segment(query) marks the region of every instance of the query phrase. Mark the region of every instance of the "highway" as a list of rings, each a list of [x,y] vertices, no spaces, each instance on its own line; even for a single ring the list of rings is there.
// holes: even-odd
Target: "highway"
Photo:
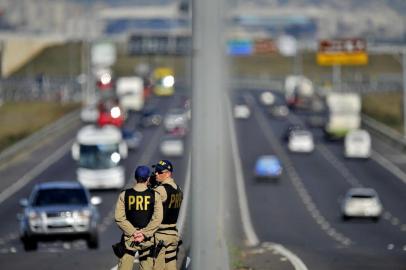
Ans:
[[[325,141],[321,129],[311,128],[316,140],[316,148],[312,154],[293,154],[289,152],[282,137],[288,125],[295,123],[304,124],[308,115],[302,112],[292,112],[288,117],[281,119],[271,118],[257,100],[259,91],[238,91],[237,95],[244,97],[251,108],[251,117],[245,120],[235,120],[237,140],[242,166],[244,186],[248,201],[248,207],[254,230],[261,244],[279,243],[295,254],[308,269],[322,270],[361,269],[406,269],[406,184],[389,170],[383,167],[372,158],[365,161],[343,159],[342,143]],[[104,202],[99,206],[101,221],[99,226],[100,246],[97,250],[88,250],[85,241],[41,243],[36,252],[25,252],[19,239],[19,226],[16,216],[21,210],[19,200],[28,196],[34,184],[44,181],[61,180],[74,180],[76,166],[70,155],[69,149],[78,129],[83,124],[77,123],[63,135],[50,142],[44,142],[44,146],[33,152],[23,161],[18,161],[7,167],[0,167],[1,184],[3,191],[14,182],[18,182],[43,160],[52,155],[58,156],[36,176],[20,189],[0,203],[0,264],[2,269],[24,269],[34,267],[40,269],[112,269],[117,263],[110,246],[120,238],[120,231],[114,223],[113,213],[115,204],[119,191],[92,191],[93,195],[101,196]],[[376,223],[369,220],[358,220],[342,221],[340,214],[340,200],[348,189],[355,186],[373,187],[378,192],[385,209],[381,220]],[[139,164],[152,164],[162,158],[158,150],[159,142],[165,132],[162,125],[154,128],[142,129],[143,139],[141,148],[131,153],[124,163],[129,186],[131,185],[133,169]],[[257,157],[264,154],[275,154],[281,159],[284,169],[282,177],[277,181],[257,181],[254,177],[254,165]],[[180,185],[184,187],[186,175],[188,154],[181,158],[172,160],[175,167],[175,178]],[[154,99],[162,115],[171,108],[179,105],[182,98],[178,95],[173,97]],[[230,209],[232,222],[239,222],[238,209]],[[288,269],[281,267],[281,262],[275,264],[270,260],[269,269]],[[374,146],[383,144],[374,138]],[[131,118],[127,125],[132,125],[135,120]],[[380,152],[382,148],[378,147],[374,151]],[[234,188],[230,188],[230,192],[235,192]]]
[[[241,91],[237,94],[244,97],[251,108],[251,118],[236,121],[239,145],[244,171],[245,185],[251,217],[256,234],[261,242],[280,243],[296,254],[309,269],[406,269],[406,202],[405,198],[406,190],[405,184],[388,170],[371,159],[366,161],[344,160],[342,143],[325,141],[321,129],[311,129],[316,141],[315,151],[310,154],[293,154],[289,152],[282,137],[289,124],[298,123],[305,125],[306,114],[301,112],[292,113],[285,119],[270,118],[258,102],[258,94],[254,91]],[[342,221],[340,215],[340,200],[348,189],[355,186],[373,187],[378,193],[385,209],[383,217],[377,224],[367,220],[358,220]],[[281,159],[285,171],[279,181],[259,182],[254,178],[254,165],[257,157],[264,154],[275,154]]]
[[[69,149],[80,125],[79,122],[76,126],[50,145],[54,150],[45,147],[30,155],[25,163],[21,162],[9,167],[3,168],[1,173],[2,179],[18,181],[28,171],[24,165],[29,164],[34,167],[38,165],[40,158],[45,158],[47,150],[53,152],[62,147],[61,157],[56,160],[38,175],[2,203],[0,207],[0,219],[2,220],[0,228],[0,269],[25,269],[34,266],[38,269],[79,269],[110,269],[116,265],[117,260],[111,249],[111,245],[119,240],[121,235],[120,231],[114,222],[114,207],[119,194],[119,190],[97,191],[92,191],[92,195],[101,196],[103,201],[99,208],[101,219],[99,227],[100,247],[96,250],[88,250],[85,241],[79,240],[72,242],[52,242],[40,243],[37,251],[26,253],[19,239],[19,226],[16,216],[22,209],[19,205],[19,200],[28,196],[35,184],[43,181],[72,180],[76,179],[76,165],[72,158]],[[152,165],[163,158],[160,154],[158,149],[160,140],[165,132],[163,125],[142,130],[143,136],[142,145],[138,150],[129,152],[129,156],[124,162],[126,172],[127,186],[131,186],[134,168],[140,164]],[[184,186],[187,166],[187,154],[180,158],[172,158],[171,160],[175,168],[174,177],[180,185]],[[157,104],[158,111],[162,116],[172,107],[180,105],[181,99],[180,95],[172,97],[152,100]],[[131,125],[136,122],[131,117],[126,125]]]

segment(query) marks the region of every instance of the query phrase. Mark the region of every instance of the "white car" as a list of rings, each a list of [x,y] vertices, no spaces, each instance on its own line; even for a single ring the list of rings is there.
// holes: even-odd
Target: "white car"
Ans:
[[[371,137],[367,130],[353,130],[348,133],[345,137],[344,144],[344,156],[348,158],[369,158],[371,154]]]
[[[251,113],[250,109],[247,105],[243,104],[238,104],[234,106],[234,117],[237,119],[247,119],[249,118]]]
[[[275,96],[269,91],[265,91],[260,94],[260,100],[261,104],[266,105],[266,106],[273,105],[275,101]]]
[[[306,130],[301,130],[297,131],[293,131],[289,136],[288,141],[288,147],[289,151],[293,152],[306,153],[311,153],[314,149],[314,143],[313,136],[311,132]]]
[[[167,136],[162,139],[162,140],[160,144],[160,151],[162,155],[170,157],[179,157],[183,155],[184,151],[184,144],[182,139],[175,136]]]
[[[282,118],[288,116],[289,112],[289,108],[287,106],[283,105],[276,105],[278,106],[274,106],[270,108],[269,109],[269,114],[273,117],[278,118]]]
[[[353,217],[366,217],[371,218],[375,221],[378,221],[382,213],[383,208],[380,200],[375,190],[370,188],[351,188],[347,193],[342,203],[342,216],[343,220],[347,220]]]
[[[165,117],[163,121],[166,131],[170,131],[178,127],[186,127],[188,119],[186,112],[182,109],[178,109],[174,108],[176,109],[171,109]]]

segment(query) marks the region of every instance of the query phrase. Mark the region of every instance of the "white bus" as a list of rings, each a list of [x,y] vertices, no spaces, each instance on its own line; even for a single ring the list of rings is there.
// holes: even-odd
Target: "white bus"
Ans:
[[[126,144],[119,129],[113,126],[105,126],[101,128],[92,125],[88,125],[79,130],[76,140],[71,149],[73,159],[77,161],[77,177],[79,182],[89,189],[121,189],[125,184],[125,171],[122,162],[127,156],[128,149]]]

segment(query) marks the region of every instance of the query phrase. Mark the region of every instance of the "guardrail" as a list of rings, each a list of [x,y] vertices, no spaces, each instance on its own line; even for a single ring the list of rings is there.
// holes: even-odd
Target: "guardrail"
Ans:
[[[43,128],[38,131],[7,148],[0,153],[0,163],[3,163],[22,151],[35,145],[39,142],[52,135],[58,134],[64,131],[69,127],[75,122],[79,120],[80,110],[76,110],[59,119],[55,122]]]
[[[390,128],[384,124],[364,114],[362,116],[362,125],[371,132],[372,132],[376,135],[377,135],[386,141],[398,147],[403,150],[406,149],[406,138],[400,133]]]

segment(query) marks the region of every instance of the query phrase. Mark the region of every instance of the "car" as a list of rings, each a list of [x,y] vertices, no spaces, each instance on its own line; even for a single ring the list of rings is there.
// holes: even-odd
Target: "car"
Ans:
[[[265,91],[260,94],[259,99],[261,104],[267,106],[273,105],[275,101],[275,97],[273,93],[269,91]]]
[[[186,127],[188,119],[187,115],[184,109],[178,108],[172,108],[174,109],[169,110],[164,119],[164,126],[167,131],[171,131],[173,129],[177,127]]]
[[[251,113],[250,109],[247,105],[243,104],[238,104],[234,106],[234,117],[237,119],[247,119],[249,118]]]
[[[97,122],[98,125],[102,127],[102,126],[109,125],[113,125],[120,128],[124,123],[126,116],[117,99],[107,99],[100,101],[98,105],[99,115]]]
[[[292,132],[296,131],[305,130],[305,129],[302,125],[298,124],[291,124],[293,125],[289,125],[284,132],[282,136],[282,138],[284,141],[288,141],[290,136]]]
[[[311,153],[314,149],[314,145],[313,136],[311,132],[306,130],[301,130],[299,131],[295,131],[291,132],[291,133],[288,140],[288,147],[289,151],[293,152],[306,153]]]
[[[289,112],[289,108],[287,106],[283,105],[277,105],[269,108],[268,111],[270,115],[271,116],[277,118],[282,118],[288,116]]]
[[[348,190],[342,202],[341,209],[342,219],[347,220],[354,217],[361,217],[372,218],[375,222],[379,220],[383,210],[383,207],[377,193],[374,189],[370,188],[359,187],[357,188],[352,188]]]
[[[162,155],[169,157],[179,157],[183,155],[184,149],[184,144],[182,139],[176,136],[168,135],[163,137],[160,143],[160,151]]]
[[[356,129],[358,130],[353,130],[347,133],[344,140],[344,156],[347,158],[362,158],[367,159],[370,157],[371,153],[371,137],[368,131],[360,129]]]
[[[282,172],[282,166],[280,161],[276,156],[272,155],[263,155],[258,158],[255,164],[255,171],[254,173],[256,178],[275,178],[275,179],[281,176]]]
[[[127,146],[129,150],[133,150],[138,149],[141,143],[142,137],[143,137],[141,132],[135,130],[127,129],[122,129],[122,136],[127,145]]]
[[[181,138],[186,136],[188,131],[186,127],[183,127],[179,126],[175,128],[170,131],[169,134],[174,136],[177,137]]]
[[[158,126],[161,124],[162,120],[162,116],[158,113],[156,109],[152,107],[147,107],[143,109],[140,115],[138,126],[142,128],[147,128],[151,127]]]
[[[88,248],[93,249],[98,248],[98,235],[97,226],[100,217],[96,205],[101,203],[101,197],[90,197],[88,190],[77,181],[57,181],[55,182],[45,182],[35,185],[28,199],[20,199],[20,205],[24,207],[23,213],[18,216],[20,221],[20,238],[23,244],[25,250],[36,250],[38,246],[38,241],[46,241],[60,239],[74,239],[81,238],[86,240]]]

